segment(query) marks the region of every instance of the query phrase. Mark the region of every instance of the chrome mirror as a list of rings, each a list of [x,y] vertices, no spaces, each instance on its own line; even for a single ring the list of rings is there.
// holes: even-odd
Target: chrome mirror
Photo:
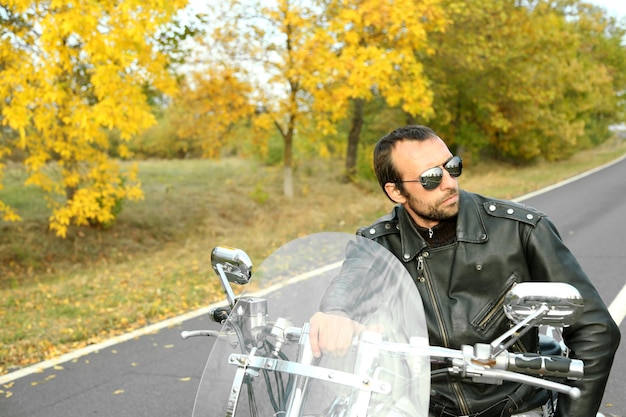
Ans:
[[[504,310],[507,317],[515,323],[520,323],[536,313],[541,308],[547,307],[546,311],[534,325],[555,325],[568,326],[576,322],[582,313],[584,306],[584,301],[578,290],[571,285],[565,283],[549,282],[525,282],[516,285],[505,297]]]
[[[214,270],[219,274],[221,269],[230,283],[242,284],[246,284],[250,281],[252,273],[252,263],[250,258],[243,250],[224,246],[219,246],[214,248],[211,254],[211,260]]]
[[[252,263],[248,255],[242,250],[223,246],[219,246],[214,248],[211,254],[211,260],[213,268],[219,277],[222,286],[226,293],[227,301],[232,309],[236,302],[235,295],[230,284],[233,283],[244,285],[250,281],[252,273]]]

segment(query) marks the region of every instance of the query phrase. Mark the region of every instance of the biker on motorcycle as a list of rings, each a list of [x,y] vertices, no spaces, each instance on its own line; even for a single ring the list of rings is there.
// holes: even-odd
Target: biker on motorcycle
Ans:
[[[520,204],[489,198],[459,189],[458,178],[462,172],[462,160],[451,153],[444,141],[429,127],[406,125],[379,139],[374,151],[374,166],[379,183],[389,199],[397,204],[392,211],[369,226],[358,230],[357,234],[376,241],[394,254],[409,271],[422,297],[426,314],[430,344],[458,349],[462,345],[490,342],[509,328],[510,324],[502,312],[501,301],[509,289],[518,283],[528,281],[567,282],[579,290],[585,302],[584,312],[579,321],[564,330],[563,337],[572,357],[584,361],[584,379],[569,383],[580,388],[582,395],[578,400],[560,394],[557,405],[557,416],[580,417],[596,416],[620,339],[620,332],[596,290],[573,255],[564,244],[555,226],[545,214]],[[502,385],[471,384],[448,378],[431,381],[430,416],[509,416],[527,408],[538,394],[532,386],[509,382]],[[361,282],[359,272],[350,269],[347,263],[328,289],[318,312],[311,319],[310,339],[314,355],[337,355],[347,351],[355,329],[350,319],[354,318],[354,303],[360,288],[372,284]],[[521,352],[538,352],[538,331],[534,329],[525,335],[512,349]]]

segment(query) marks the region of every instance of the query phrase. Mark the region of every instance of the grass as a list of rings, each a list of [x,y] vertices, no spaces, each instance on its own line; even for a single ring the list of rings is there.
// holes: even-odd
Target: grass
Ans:
[[[216,244],[244,248],[256,265],[272,251],[293,238],[318,231],[353,231],[390,210],[391,206],[375,184],[364,182],[356,185],[339,182],[342,161],[326,160],[308,161],[295,171],[296,197],[290,201],[282,197],[282,171],[280,167],[268,167],[249,160],[227,159],[218,162],[205,160],[139,161],[145,199],[137,203],[127,203],[116,224],[108,229],[74,228],[63,241],[47,230],[47,212],[37,189],[22,187],[23,173],[17,165],[9,167],[0,199],[21,206],[24,220],[19,223],[0,223],[0,374],[31,364],[136,328],[204,306],[223,297],[210,265],[210,251]],[[562,180],[612,160],[626,153],[626,142],[617,141],[557,163],[544,162],[522,168],[492,163],[468,164],[461,180],[462,188],[497,197],[512,198]]]

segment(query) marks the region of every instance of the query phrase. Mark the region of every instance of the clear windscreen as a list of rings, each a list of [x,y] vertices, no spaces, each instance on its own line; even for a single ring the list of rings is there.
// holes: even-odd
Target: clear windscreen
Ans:
[[[427,416],[430,384],[430,364],[426,352],[428,339],[421,299],[407,270],[390,252],[370,240],[343,233],[321,233],[297,239],[285,245],[268,257],[254,272],[252,279],[256,288],[253,293],[243,293],[215,341],[202,377],[193,411],[193,417],[224,416]],[[354,321],[355,337],[346,354],[326,354],[317,360],[311,357],[308,336],[308,324],[325,297],[331,297]]]

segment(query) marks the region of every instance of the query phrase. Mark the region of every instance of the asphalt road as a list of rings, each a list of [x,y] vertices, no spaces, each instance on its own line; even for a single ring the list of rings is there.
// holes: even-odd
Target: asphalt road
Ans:
[[[195,338],[184,341],[179,337],[182,330],[202,329],[218,329],[205,315],[134,337],[127,341],[102,347],[98,350],[81,356],[77,354],[48,368],[13,379],[10,374],[0,378],[0,417],[71,417],[94,416],[106,417],[137,416],[165,417],[176,416],[191,416],[195,394],[212,342],[210,338]],[[597,287],[605,302],[610,306],[626,284],[624,272],[626,268],[626,159],[594,174],[538,195],[525,198],[523,202],[547,213],[556,224],[565,240]],[[624,395],[626,384],[626,342],[622,341],[603,402],[602,413],[626,417],[626,401]],[[619,316],[626,306],[626,301],[612,305],[612,310]],[[625,333],[625,325],[622,321],[620,328]]]

